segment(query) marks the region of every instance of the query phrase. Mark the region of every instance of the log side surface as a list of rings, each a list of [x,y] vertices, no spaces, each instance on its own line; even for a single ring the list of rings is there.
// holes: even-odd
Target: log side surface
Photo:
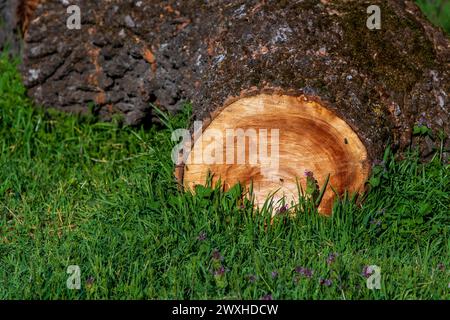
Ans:
[[[291,95],[305,95],[320,102],[341,118],[356,132],[366,148],[371,160],[379,159],[388,143],[395,149],[404,150],[413,143],[420,143],[422,155],[427,157],[432,151],[430,138],[412,138],[412,127],[421,122],[437,132],[443,129],[445,137],[449,134],[450,68],[450,41],[443,31],[431,25],[412,2],[392,0],[350,1],[309,0],[301,1],[155,1],[149,0],[71,1],[81,7],[82,30],[69,30],[66,26],[67,15],[65,1],[45,1],[36,9],[25,36],[23,77],[30,96],[39,104],[73,112],[87,112],[87,104],[94,103],[101,117],[107,120],[117,113],[122,115],[127,124],[147,123],[153,121],[151,102],[173,112],[179,111],[185,100],[192,101],[194,118],[208,121],[220,110],[240,97],[262,93],[277,93]],[[366,26],[367,6],[380,5],[382,17],[382,30],[369,30]]]

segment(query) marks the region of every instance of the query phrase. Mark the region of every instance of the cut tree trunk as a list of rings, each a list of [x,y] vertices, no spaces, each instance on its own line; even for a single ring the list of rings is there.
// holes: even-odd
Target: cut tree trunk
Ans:
[[[0,51],[4,51],[7,47],[10,53],[16,55],[20,53],[21,37],[21,32],[20,28],[21,24],[18,12],[19,2],[18,0],[0,0]]]
[[[30,96],[39,104],[73,112],[87,112],[89,103],[94,103],[101,117],[108,120],[115,113],[121,114],[128,125],[154,121],[150,104],[156,104],[172,112],[179,111],[184,101],[192,101],[194,119],[204,121],[203,129],[216,129],[226,135],[226,129],[279,129],[279,169],[263,170],[260,164],[191,164],[178,166],[178,176],[186,187],[204,183],[209,170],[227,186],[239,181],[247,186],[252,185],[260,202],[272,191],[278,196],[297,196],[297,181],[306,188],[305,171],[311,171],[320,187],[330,174],[330,181],[319,210],[326,214],[330,213],[334,194],[332,188],[338,193],[362,191],[373,162],[380,160],[387,145],[401,153],[411,146],[419,146],[422,157],[431,155],[438,135],[448,138],[450,122],[449,108],[450,78],[450,41],[443,31],[431,25],[411,1],[339,1],[317,0],[295,1],[135,1],[115,0],[109,1],[71,1],[81,7],[82,30],[69,30],[66,26],[67,12],[63,1],[44,1],[37,9],[25,35],[23,77]],[[369,30],[366,25],[369,5],[379,5],[381,9],[381,30]],[[412,136],[415,125],[426,125],[433,131],[431,136]],[[443,147],[449,149],[448,140]]]

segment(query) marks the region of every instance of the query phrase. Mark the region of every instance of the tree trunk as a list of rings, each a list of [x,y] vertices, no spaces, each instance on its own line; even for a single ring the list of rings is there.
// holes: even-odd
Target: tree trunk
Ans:
[[[85,112],[89,103],[94,102],[102,118],[108,119],[115,113],[123,114],[126,123],[133,124],[152,121],[151,102],[174,112],[180,110],[183,101],[192,100],[194,119],[204,121],[203,128],[216,129],[226,135],[226,129],[252,129],[259,133],[279,129],[279,167],[262,168],[260,164],[219,164],[191,163],[177,171],[185,186],[203,183],[210,170],[228,186],[239,181],[248,186],[252,183],[258,202],[278,189],[276,198],[297,196],[297,182],[306,188],[308,177],[323,185],[330,174],[329,184],[320,208],[323,213],[330,213],[334,195],[331,188],[341,195],[346,189],[353,192],[362,191],[373,161],[379,160],[387,145],[402,152],[413,144],[420,145],[421,155],[425,157],[432,153],[433,142],[440,130],[446,138],[449,132],[450,42],[445,33],[429,24],[412,1],[339,1],[317,0],[293,1],[132,1],[117,0],[113,1],[72,1],[81,7],[82,30],[70,30],[66,27],[67,13],[62,1],[46,1],[38,7],[25,36],[23,75],[29,94],[37,103],[68,111]],[[381,30],[370,30],[366,25],[369,5],[378,5],[381,9]],[[413,127],[418,124],[427,125],[434,133],[433,137],[413,137]],[[207,149],[209,143],[204,143],[200,150]]]

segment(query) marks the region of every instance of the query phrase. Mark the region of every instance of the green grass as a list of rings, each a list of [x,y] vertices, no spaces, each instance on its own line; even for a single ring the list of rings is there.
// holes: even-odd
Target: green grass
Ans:
[[[361,208],[348,198],[336,204],[333,218],[320,217],[310,206],[298,211],[295,218],[278,218],[270,225],[267,212],[255,214],[248,201],[241,202],[241,190],[237,187],[226,193],[210,188],[200,188],[196,196],[178,191],[170,158],[172,143],[170,139],[171,129],[187,125],[187,113],[168,120],[168,127],[145,129],[122,128],[116,123],[96,123],[93,118],[50,113],[33,108],[26,97],[15,66],[3,56],[0,63],[0,298],[41,298],[45,299],[66,298],[160,299],[169,298],[256,298],[271,294],[276,299],[414,299],[440,299],[449,297],[449,209],[450,177],[448,164],[443,164],[438,153],[431,162],[422,165],[413,154],[399,163],[387,151],[383,167],[378,167],[373,188]],[[369,290],[361,273],[365,265],[377,265],[381,268],[382,290]],[[83,288],[79,291],[66,289],[68,265],[80,265]],[[298,267],[313,269],[312,278],[304,277],[294,270]],[[338,252],[335,262],[327,265],[327,256]],[[333,280],[329,287],[320,284],[320,278]],[[206,240],[197,239],[204,232]]]
[[[117,122],[98,124],[93,116],[79,117],[35,109],[26,97],[14,63],[3,55],[0,59],[0,299],[95,299],[147,299],[260,298],[270,293],[274,299],[448,299],[450,295],[450,218],[450,166],[441,160],[441,149],[429,163],[420,163],[413,151],[402,161],[395,161],[390,151],[386,152],[383,165],[375,168],[371,181],[372,187],[361,207],[350,196],[335,204],[333,218],[320,217],[309,203],[302,202],[304,210],[297,210],[294,218],[280,217],[269,223],[268,211],[255,213],[249,201],[243,201],[239,186],[225,193],[215,188],[199,188],[196,195],[180,192],[174,180],[170,154],[172,147],[171,130],[188,125],[189,107],[183,115],[166,118],[166,127],[145,129],[123,127]],[[431,19],[449,29],[448,1],[427,2],[419,1]],[[366,289],[366,279],[361,273],[366,265],[378,265],[381,269],[381,290]],[[66,286],[68,265],[80,265],[82,284],[81,290],[69,290]],[[314,271],[311,277],[303,276],[299,267]],[[331,279],[331,286],[320,285],[320,279]],[[335,252],[337,256],[331,264],[326,261]]]

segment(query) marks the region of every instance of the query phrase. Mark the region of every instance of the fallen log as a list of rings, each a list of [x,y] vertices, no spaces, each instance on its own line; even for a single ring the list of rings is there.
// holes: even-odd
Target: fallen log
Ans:
[[[238,163],[234,160],[211,163],[193,162],[179,164],[178,177],[187,188],[204,183],[210,171],[227,186],[240,182],[253,188],[260,204],[270,191],[293,200],[298,194],[297,184],[307,188],[307,178],[313,175],[319,187],[330,179],[319,211],[330,214],[335,192],[339,194],[362,191],[374,161],[379,160],[388,144],[400,153],[412,146],[419,145],[422,157],[430,156],[437,134],[449,138],[450,41],[443,31],[431,25],[411,1],[337,1],[319,0],[297,1],[112,1],[72,1],[81,8],[81,30],[69,29],[66,24],[69,15],[65,1],[44,1],[37,7],[26,31],[22,73],[29,95],[39,104],[73,112],[86,112],[88,104],[94,103],[101,117],[107,120],[116,113],[123,115],[125,123],[132,124],[153,122],[151,104],[156,104],[172,112],[180,111],[183,101],[192,101],[194,119],[203,121],[202,130],[213,129],[226,137],[226,129],[247,130],[248,135],[266,130],[279,133],[278,165],[261,168],[261,163]],[[370,5],[378,5],[381,13],[381,28],[369,29],[367,23]],[[189,151],[181,156],[185,162],[192,158],[196,150],[209,152],[210,145],[202,139],[193,141],[189,147],[194,150],[189,159]],[[415,138],[413,128],[425,124],[434,134]],[[248,149],[240,151],[233,147],[244,158],[252,157]]]

